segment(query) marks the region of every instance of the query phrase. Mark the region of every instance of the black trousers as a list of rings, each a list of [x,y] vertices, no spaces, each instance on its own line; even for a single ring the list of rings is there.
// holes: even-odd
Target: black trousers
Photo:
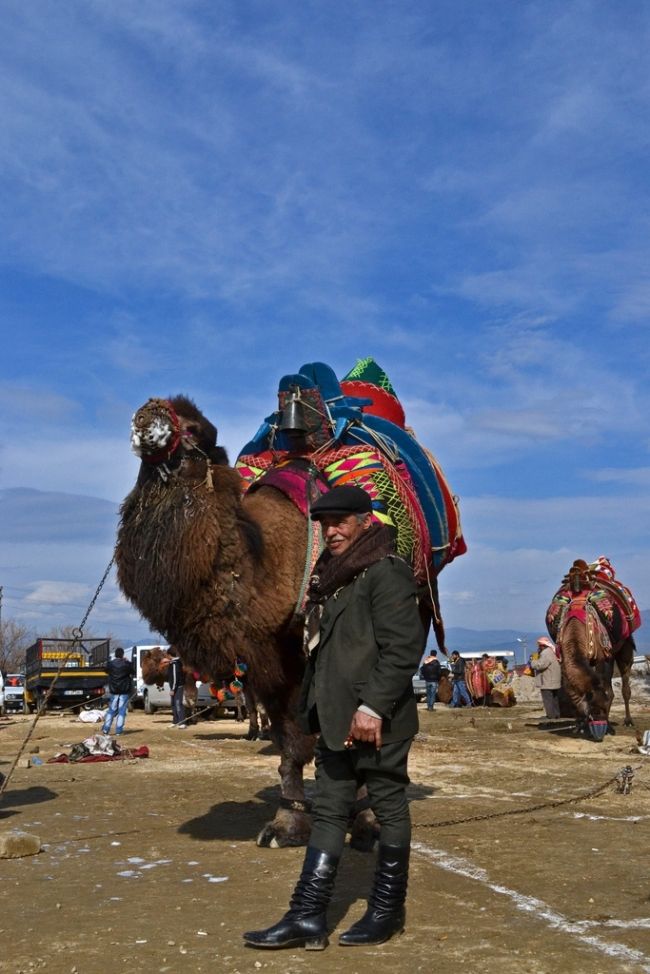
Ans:
[[[382,844],[409,846],[411,837],[411,825],[406,790],[409,780],[407,772],[408,755],[412,739],[386,744],[378,750],[371,744],[358,743],[354,748],[338,751],[329,750],[321,737],[316,746],[316,786],[313,807],[313,822],[309,845],[336,856],[340,855],[344,846],[350,813],[359,787],[365,784],[368,790],[370,805],[380,823]]]

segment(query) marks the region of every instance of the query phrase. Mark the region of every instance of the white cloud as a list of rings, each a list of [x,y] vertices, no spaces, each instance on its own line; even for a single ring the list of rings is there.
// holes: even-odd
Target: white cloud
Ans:
[[[57,581],[40,581],[34,583],[34,589],[23,599],[26,604],[37,603],[42,607],[46,609],[51,606],[77,604],[90,597],[91,593],[90,586],[78,583],[68,583]]]
[[[644,487],[650,487],[650,467],[640,467],[636,468],[604,468],[593,471],[587,471],[584,475],[588,478],[599,482],[625,484],[634,485]]]

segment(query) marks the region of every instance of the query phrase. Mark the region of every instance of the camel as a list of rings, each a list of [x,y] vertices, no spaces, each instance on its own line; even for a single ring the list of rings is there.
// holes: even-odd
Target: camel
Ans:
[[[313,757],[314,740],[301,732],[292,716],[304,668],[301,627],[295,610],[305,565],[307,538],[304,517],[281,492],[264,486],[242,500],[241,477],[228,463],[226,452],[216,445],[217,430],[187,397],[179,396],[165,402],[151,402],[135,414],[133,440],[143,455],[137,483],[122,505],[116,549],[118,580],[123,592],[156,630],[179,648],[185,664],[219,682],[225,672],[233,673],[239,657],[249,662],[248,682],[270,717],[273,739],[280,749],[281,804],[273,818],[256,839],[260,846],[277,847],[306,844],[310,830],[309,806],[305,801],[302,769]]]
[[[266,824],[257,838],[258,845],[273,848],[306,844],[310,830],[309,803],[305,801],[302,767],[313,759],[314,740],[300,732],[293,716],[304,668],[299,595],[307,569],[308,521],[282,492],[264,484],[242,498],[242,480],[217,442],[217,430],[187,396],[176,396],[169,400],[150,400],[134,414],[131,445],[142,459],[136,485],[123,503],[115,553],[120,588],[155,630],[177,646],[185,664],[217,682],[243,658],[248,664],[248,684],[269,715],[272,737],[280,751],[281,801],[273,820]],[[356,816],[350,842],[358,848],[370,848],[376,834],[374,818],[367,809]],[[435,615],[437,637],[445,640],[437,606],[423,598],[419,606],[425,627]],[[437,588],[434,577],[429,590],[434,601]]]
[[[627,589],[614,579],[613,571],[604,558],[590,565],[578,558],[573,564],[547,612],[546,621],[549,633],[561,649],[562,687],[578,715],[579,728],[590,732],[594,740],[601,741],[606,733],[614,733],[609,717],[613,696],[612,679],[615,663],[621,675],[621,688],[625,711],[624,725],[633,726],[630,708],[630,675],[635,652],[633,635],[635,603]],[[610,570],[606,574],[600,569],[604,563]]]
[[[238,720],[243,720],[244,707],[248,716],[249,728],[244,740],[269,740],[269,724],[268,717],[265,711],[256,701],[250,687],[245,685],[240,697],[242,702],[237,706]],[[167,669],[172,656],[170,650],[164,651],[159,648],[147,651],[142,654],[141,661],[143,679],[145,683],[162,687],[167,677]],[[196,679],[201,675],[184,665],[185,686],[184,695],[186,703],[190,708],[196,707],[197,693]]]
[[[172,657],[170,650],[165,650],[158,647],[144,651],[141,656],[142,681],[147,685],[154,685],[161,689],[167,677],[166,672]],[[192,671],[184,667],[184,698],[186,705],[192,709],[196,706],[197,693],[196,680]]]

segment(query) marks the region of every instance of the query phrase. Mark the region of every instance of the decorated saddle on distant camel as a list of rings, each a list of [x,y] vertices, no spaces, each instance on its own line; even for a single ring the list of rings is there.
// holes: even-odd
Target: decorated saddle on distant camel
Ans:
[[[411,561],[417,580],[422,583],[437,575],[444,566],[467,550],[462,532],[458,504],[436,459],[418,443],[412,430],[405,425],[404,411],[388,378],[372,358],[362,359],[340,382],[329,365],[317,362],[303,365],[297,373],[283,376],[278,387],[278,409],[266,418],[252,440],[243,448],[235,464],[249,492],[263,485],[274,487],[289,496],[305,515],[315,498],[335,486],[352,483],[365,489],[372,498],[374,520],[395,527],[397,553]]]
[[[546,617],[547,629],[561,651],[563,629],[570,618],[576,618],[581,622],[600,630],[602,644],[610,649],[628,638],[642,624],[641,615],[632,593],[617,577],[611,562],[602,555],[595,561],[589,564],[581,559],[575,560],[550,603]]]

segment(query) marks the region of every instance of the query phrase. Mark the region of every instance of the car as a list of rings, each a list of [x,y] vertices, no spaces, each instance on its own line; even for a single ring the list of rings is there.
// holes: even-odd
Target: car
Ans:
[[[16,673],[10,673],[5,677],[4,696],[4,706],[6,712],[14,711],[22,713],[24,706],[24,674]]]
[[[412,679],[414,694],[418,703],[426,699],[426,683],[420,676],[418,670]]]
[[[419,669],[418,668],[412,679],[414,694],[418,703],[426,700],[426,681],[421,678]],[[449,676],[449,668],[443,664],[441,667],[441,676]]]
[[[162,709],[171,709],[171,690],[168,682],[165,682],[162,687],[152,684],[141,684],[141,698],[145,714],[153,714]]]

